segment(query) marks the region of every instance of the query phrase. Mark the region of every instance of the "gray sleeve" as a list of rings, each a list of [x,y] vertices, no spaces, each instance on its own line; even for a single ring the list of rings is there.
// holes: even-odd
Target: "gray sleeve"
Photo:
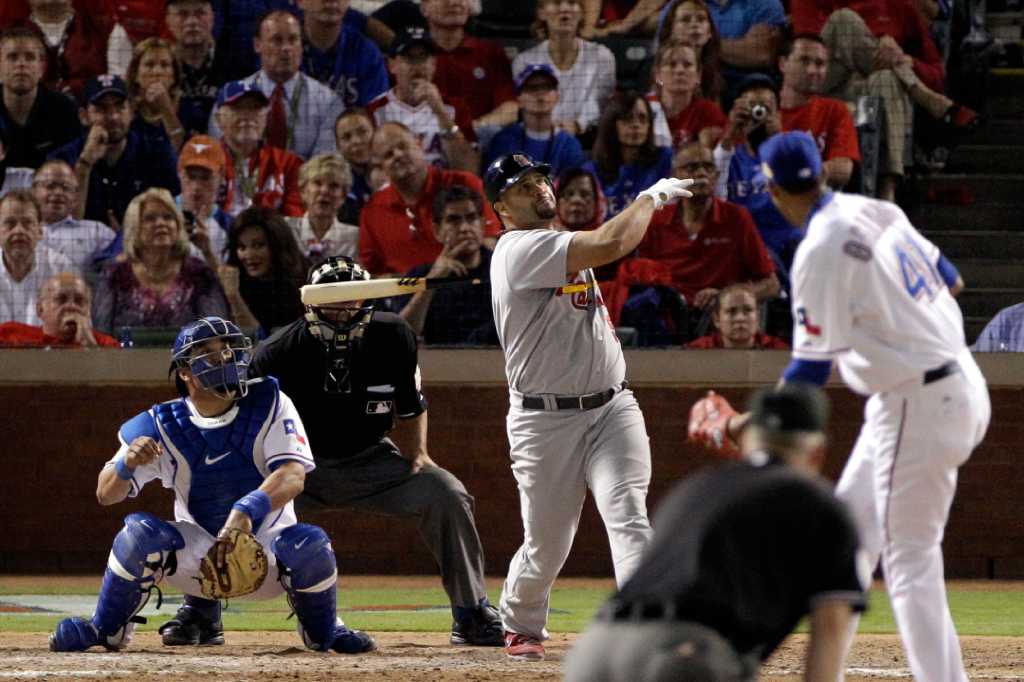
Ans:
[[[574,233],[549,230],[533,230],[518,235],[505,254],[506,274],[511,289],[517,291],[532,289],[556,288],[565,284],[567,279],[567,252]]]

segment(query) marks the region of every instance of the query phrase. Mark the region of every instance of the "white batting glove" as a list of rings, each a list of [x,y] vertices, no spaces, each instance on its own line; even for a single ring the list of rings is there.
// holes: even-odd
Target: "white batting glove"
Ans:
[[[679,199],[694,196],[686,188],[694,183],[693,179],[664,178],[659,180],[652,186],[638,194],[638,198],[644,196],[650,197],[653,201],[655,210],[657,210],[668,204],[673,203]]]

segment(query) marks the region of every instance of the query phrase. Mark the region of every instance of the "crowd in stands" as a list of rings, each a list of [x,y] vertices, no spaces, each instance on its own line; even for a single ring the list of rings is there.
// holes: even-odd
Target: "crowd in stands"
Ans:
[[[639,344],[706,348],[783,348],[786,341],[762,333],[765,314],[786,308],[787,272],[802,233],[784,220],[769,200],[758,154],[759,145],[778,131],[806,130],[818,141],[829,186],[859,192],[861,155],[852,112],[861,96],[880,97],[885,116],[879,195],[892,200],[912,157],[914,112],[953,134],[977,125],[975,112],[945,96],[943,61],[931,37],[924,1],[893,0],[536,0],[535,43],[510,55],[500,42],[472,35],[472,0],[434,0],[357,3],[372,15],[335,0],[4,0],[0,19],[0,344],[107,346],[126,328],[172,328],[203,315],[226,315],[262,337],[304,313],[298,294],[309,268],[336,254],[355,258],[374,275],[486,276],[501,223],[482,196],[482,169],[504,153],[521,152],[552,167],[559,230],[591,230],[615,215],[662,176],[694,177],[693,197],[658,211],[636,253],[597,272],[613,322],[635,330]],[[381,302],[406,319],[427,344],[493,345],[497,342],[487,286],[433,291]],[[601,40],[625,34],[653,55],[643,80],[618,83],[616,55]]]

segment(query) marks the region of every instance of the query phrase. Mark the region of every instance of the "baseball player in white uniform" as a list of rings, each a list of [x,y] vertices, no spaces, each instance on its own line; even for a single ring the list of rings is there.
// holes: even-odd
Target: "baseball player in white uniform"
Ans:
[[[491,268],[492,304],[499,336],[505,353],[511,403],[507,423],[513,472],[519,488],[525,541],[511,561],[500,604],[508,656],[526,660],[543,658],[550,590],[571,548],[588,486],[592,492],[607,529],[618,585],[622,585],[634,570],[651,535],[645,500],[651,473],[649,444],[642,414],[626,382],[623,355],[591,268],[611,262],[631,252],[643,238],[652,214],[663,205],[686,195],[691,180],[663,179],[638,196],[629,208],[593,232],[554,231],[555,200],[546,165],[537,164],[524,154],[514,153],[495,160],[485,172],[485,192],[506,228],[493,253]]]
[[[899,206],[880,200],[828,191],[821,181],[821,159],[813,138],[802,132],[787,132],[768,139],[759,150],[773,201],[789,222],[807,230],[791,269],[795,327],[792,359],[783,380],[825,383],[835,359],[846,383],[859,394],[870,395],[861,432],[835,491],[854,515],[871,570],[881,558],[891,603],[914,678],[920,682],[961,682],[967,679],[945,592],[941,543],[960,468],[983,438],[991,415],[987,385],[965,343],[962,314],[953,296],[964,286],[956,268],[911,224]],[[728,430],[733,437],[745,424],[746,415],[731,418]],[[846,636],[847,652],[856,631],[855,622]]]

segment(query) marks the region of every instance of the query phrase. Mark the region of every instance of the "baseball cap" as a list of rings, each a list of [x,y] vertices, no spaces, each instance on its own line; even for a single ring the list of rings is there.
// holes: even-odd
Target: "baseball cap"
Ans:
[[[520,71],[516,77],[514,83],[516,94],[520,93],[528,79],[537,74],[543,74],[550,78],[557,87],[559,80],[553,68],[547,64],[530,64]]]
[[[389,48],[389,56],[396,57],[401,55],[408,51],[411,47],[420,46],[426,48],[428,54],[436,54],[436,48],[429,33],[425,28],[418,26],[409,26],[403,28],[397,32]]]
[[[107,94],[115,94],[125,98],[129,98],[129,93],[127,84],[121,77],[114,74],[103,74],[90,79],[86,85],[84,93],[84,97],[86,104],[92,104],[97,100]]]
[[[224,152],[218,141],[206,135],[195,135],[186,142],[179,155],[178,171],[196,166],[208,169],[214,173],[222,173],[226,164]]]
[[[762,389],[753,396],[748,405],[748,409],[751,413],[751,423],[769,432],[780,433],[797,431],[814,432],[824,432],[829,416],[829,403],[823,391],[816,386],[804,383],[786,383],[779,387]]]
[[[264,105],[268,105],[269,101],[266,96],[255,83],[238,80],[229,82],[224,85],[219,92],[216,102],[217,107],[226,104],[231,104],[243,97],[247,95],[259,97]]]
[[[759,151],[761,162],[761,173],[765,179],[787,190],[799,192],[807,190],[822,174],[822,161],[816,142],[808,133],[800,131],[791,131],[774,135],[761,144]]]
[[[547,164],[538,164],[526,154],[518,152],[504,155],[492,162],[485,171],[484,178],[484,188],[486,196],[492,204],[498,200],[503,192],[517,182],[528,173],[535,170],[550,178],[551,166]]]

